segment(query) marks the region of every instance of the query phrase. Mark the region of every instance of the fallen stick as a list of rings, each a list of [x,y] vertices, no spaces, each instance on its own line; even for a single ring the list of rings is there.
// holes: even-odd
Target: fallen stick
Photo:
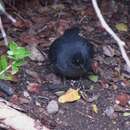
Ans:
[[[12,104],[13,105],[9,105],[12,103],[10,103],[5,100],[1,98],[0,99],[0,124],[4,125],[6,128],[16,130],[49,130],[49,129],[40,123],[40,121],[32,119],[32,118],[21,112],[15,109],[16,107],[16,106]],[[20,110],[19,107],[18,109]]]
[[[4,2],[1,0],[0,1],[0,28],[2,35],[4,39],[5,46],[8,46],[8,40],[7,35],[5,31],[2,23],[1,16],[3,13],[6,17],[7,15],[8,20],[9,19],[14,23],[16,23],[16,19],[12,17],[9,13],[6,12]]]
[[[92,4],[95,11],[97,15],[97,16],[101,23],[104,29],[114,38],[118,45],[120,49],[122,56],[124,59],[129,68],[130,68],[130,62],[129,58],[126,53],[124,46],[125,46],[125,42],[120,39],[113,31],[110,27],[106,22],[102,15],[97,3],[97,0],[92,0]]]

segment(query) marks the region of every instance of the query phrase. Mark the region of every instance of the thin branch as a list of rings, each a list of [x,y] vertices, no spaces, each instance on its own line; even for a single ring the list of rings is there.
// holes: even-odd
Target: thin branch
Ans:
[[[106,22],[102,15],[97,3],[97,0],[92,0],[92,2],[93,6],[98,18],[99,18],[100,21],[104,29],[114,38],[118,45],[120,49],[122,56],[124,59],[127,65],[130,67],[130,61],[128,55],[126,53],[124,46],[125,46],[125,42],[120,39],[113,31],[110,27]]]
[[[5,11],[4,13],[7,17],[8,18],[14,23],[16,23],[16,19],[13,18],[10,14]]]
[[[8,41],[7,36],[4,29],[1,18],[1,15],[0,18],[0,28],[2,35],[4,39],[5,46],[8,46]]]
[[[0,76],[1,75],[11,68],[12,66],[12,64],[10,64],[10,65],[5,68],[5,69],[0,72]]]
[[[0,1],[0,12],[5,15],[6,15],[8,19],[9,19],[14,23],[16,23],[16,19],[14,19],[11,15],[6,12],[3,1]],[[2,35],[4,39],[5,46],[8,46],[8,41],[7,36],[4,29],[1,18],[1,15],[0,18],[0,28]]]

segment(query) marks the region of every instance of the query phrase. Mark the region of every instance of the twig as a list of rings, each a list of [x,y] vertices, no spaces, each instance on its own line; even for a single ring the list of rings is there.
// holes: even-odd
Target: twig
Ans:
[[[118,45],[120,49],[122,56],[124,59],[127,65],[130,67],[130,61],[128,55],[126,53],[124,46],[125,46],[125,42],[120,39],[113,31],[110,27],[106,22],[102,15],[97,3],[97,0],[92,0],[92,2],[93,6],[98,18],[99,18],[100,21],[104,29],[114,38]]]
[[[7,71],[7,70],[11,68],[14,63],[14,62],[8,66],[3,70],[0,72],[0,76],[1,75]]]
[[[3,1],[1,0],[0,3],[0,13],[6,15],[8,19],[9,19],[14,23],[16,23],[16,19],[14,19],[11,15],[6,12]],[[4,39],[5,46],[8,46],[8,41],[7,36],[4,29],[1,18],[1,15],[0,18],[0,28],[2,35]]]
[[[4,37],[4,42],[7,47],[8,45],[8,41],[7,36],[4,29],[1,18],[1,15],[0,18],[0,28],[2,35],[3,39]]]
[[[4,13],[7,17],[8,18],[14,23],[16,23],[16,19],[15,19],[9,14],[5,11]]]

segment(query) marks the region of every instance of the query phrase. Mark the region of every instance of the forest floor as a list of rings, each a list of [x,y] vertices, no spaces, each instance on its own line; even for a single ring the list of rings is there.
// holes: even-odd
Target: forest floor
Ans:
[[[18,45],[32,47],[38,49],[42,56],[41,61],[35,53],[34,59],[28,58],[26,64],[21,69],[19,73],[15,76],[14,81],[8,82],[12,87],[14,91],[13,95],[9,97],[4,94],[0,94],[7,99],[16,104],[25,110],[26,114],[36,119],[38,119],[46,126],[53,130],[130,130],[130,116],[126,115],[126,108],[130,109],[129,101],[126,97],[130,96],[130,72],[127,68],[116,43],[102,27],[93,9],[91,2],[68,3],[64,4],[63,3],[57,4],[42,5],[36,0],[32,2],[26,2],[19,5],[11,6],[7,5],[7,11],[16,18],[20,23],[16,26],[12,25],[10,21],[5,17],[3,15],[3,23],[9,38],[10,39],[20,44]],[[81,29],[81,34],[89,40],[94,45],[95,51],[93,62],[94,71],[91,75],[96,75],[97,80],[92,81],[88,78],[81,78],[76,80],[64,79],[64,80],[60,77],[55,75],[51,69],[47,55],[50,44],[63,33],[65,29],[72,27],[75,25],[79,25]],[[110,3],[110,1],[104,0],[100,6],[103,14],[106,20],[119,37],[127,43],[126,51],[130,57],[130,41],[129,28],[128,8],[125,4],[118,2]],[[59,91],[64,86],[75,89],[80,87],[81,96],[80,100],[69,103],[58,103],[58,94],[54,92],[55,90]],[[53,99],[59,107],[57,111],[51,114],[47,110],[48,105]],[[116,103],[117,99],[119,104]]]

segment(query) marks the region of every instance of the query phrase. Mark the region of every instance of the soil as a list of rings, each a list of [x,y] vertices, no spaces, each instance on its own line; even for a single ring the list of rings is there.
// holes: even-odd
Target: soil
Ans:
[[[38,0],[28,1],[21,2],[20,6],[16,0],[16,3],[6,3],[7,11],[18,20],[19,24],[15,26],[5,17],[3,15],[3,23],[9,38],[17,42],[21,45],[25,47],[32,44],[36,46],[40,50],[41,54],[45,57],[44,61],[35,61],[28,58],[26,64],[22,67],[20,71],[15,77],[16,80],[10,82],[14,90],[14,94],[8,98],[5,93],[5,98],[23,108],[27,114],[35,119],[39,119],[42,123],[48,127],[53,130],[130,130],[130,116],[123,116],[123,112],[118,111],[114,111],[111,115],[105,113],[106,109],[111,106],[113,109],[116,104],[115,100],[118,95],[123,94],[130,94],[130,78],[129,74],[124,69],[125,63],[120,53],[120,51],[115,41],[106,32],[101,26],[94,11],[91,1],[75,1],[71,0],[65,2],[57,1],[46,3],[43,1],[39,2]],[[94,46],[95,50],[95,55],[93,61],[94,67],[94,72],[90,72],[98,76],[98,81],[94,82],[87,78],[82,78],[74,80],[68,79],[64,79],[54,74],[50,64],[47,56],[49,47],[53,41],[57,38],[63,33],[65,29],[66,29],[71,27],[75,25],[79,25],[81,29],[81,34],[85,37],[89,39]],[[130,41],[129,34],[129,29],[123,32],[116,29],[115,25],[119,23],[125,23],[129,27],[128,7],[125,3],[117,1],[115,3],[104,0],[100,4],[101,9],[104,16],[107,22],[123,41],[124,40],[128,45]],[[52,100],[58,100],[58,96],[50,89],[47,90],[43,89],[51,85],[52,86],[58,85],[59,91],[65,84],[68,88],[70,87],[75,89],[79,87],[82,92],[82,97],[80,100],[70,103],[59,104],[59,109],[57,113],[53,114],[48,114],[46,108],[48,103]],[[37,83],[36,90],[31,90],[27,87],[32,83]],[[126,49],[129,56],[130,56],[130,45]],[[125,104],[122,108],[130,108],[129,104]],[[97,108],[97,112],[94,110],[93,105],[95,104]],[[98,97],[91,101],[88,100],[96,96]],[[103,47],[107,47],[104,50],[109,52],[106,54],[104,51]],[[109,45],[110,49],[107,48]]]

